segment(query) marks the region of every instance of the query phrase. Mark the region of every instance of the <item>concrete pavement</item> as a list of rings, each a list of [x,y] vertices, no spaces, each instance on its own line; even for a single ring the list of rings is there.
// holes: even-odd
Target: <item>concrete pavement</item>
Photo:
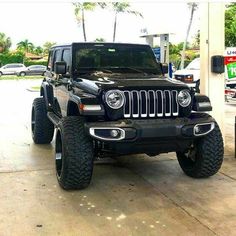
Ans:
[[[224,163],[219,173],[209,179],[196,180],[185,176],[178,165],[174,153],[162,155],[158,158],[150,158],[145,155],[138,155],[126,156],[114,161],[107,160],[95,165],[92,182],[88,189],[80,191],[64,191],[59,187],[55,176],[53,143],[49,145],[35,145],[32,141],[30,131],[30,115],[32,99],[39,95],[26,89],[33,85],[39,85],[42,81],[0,81],[0,105],[1,109],[0,124],[0,181],[1,185],[0,200],[0,236],[25,235],[138,235],[236,235],[236,161],[233,157],[233,130],[234,116],[236,112],[236,104],[226,104],[226,151]]]

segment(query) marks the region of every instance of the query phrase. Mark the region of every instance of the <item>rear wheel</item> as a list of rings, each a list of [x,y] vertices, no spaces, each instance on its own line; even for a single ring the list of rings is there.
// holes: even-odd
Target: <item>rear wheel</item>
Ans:
[[[56,167],[56,172],[58,181],[61,187],[68,190],[73,189],[81,189],[86,188],[89,184],[91,180],[93,169],[93,146],[92,142],[89,137],[85,134],[84,127],[84,120],[80,117],[66,117],[61,120],[58,126],[56,137],[55,157]]]
[[[32,137],[35,143],[38,144],[47,144],[51,142],[53,138],[54,130],[54,126],[52,122],[48,119],[47,115],[47,111],[45,101],[43,97],[38,98],[34,99],[32,107],[31,122]]]
[[[215,123],[215,127],[213,131],[207,135],[195,140],[194,141],[189,149],[185,152],[177,152],[177,158],[179,163],[182,169],[186,175],[196,178],[202,178],[211,176],[218,172],[222,164],[224,151],[222,135],[217,123]]]

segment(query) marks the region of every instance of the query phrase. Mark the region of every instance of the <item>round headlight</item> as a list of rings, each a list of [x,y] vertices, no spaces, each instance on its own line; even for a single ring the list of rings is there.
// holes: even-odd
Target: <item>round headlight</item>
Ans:
[[[186,90],[183,90],[179,92],[178,97],[178,102],[180,106],[185,107],[189,106],[189,105],[191,102],[191,97],[190,93]]]
[[[118,109],[122,107],[124,103],[124,96],[122,92],[118,90],[111,90],[106,93],[105,98],[106,102],[110,108],[114,109]]]

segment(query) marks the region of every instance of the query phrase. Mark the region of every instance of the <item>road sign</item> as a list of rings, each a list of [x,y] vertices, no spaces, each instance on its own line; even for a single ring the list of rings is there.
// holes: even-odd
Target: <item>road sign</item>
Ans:
[[[160,61],[161,56],[160,55],[160,47],[156,47],[158,48],[153,48],[153,51],[157,60]]]
[[[228,80],[236,80],[236,47],[229,47],[231,48],[226,48],[224,61],[225,67],[225,71],[227,81]]]

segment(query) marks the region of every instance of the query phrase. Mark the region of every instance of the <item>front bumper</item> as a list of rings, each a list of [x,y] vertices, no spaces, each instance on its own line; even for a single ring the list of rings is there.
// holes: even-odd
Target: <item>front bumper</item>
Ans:
[[[96,122],[86,123],[85,127],[86,131],[92,138],[103,141],[110,142],[120,142],[149,140],[181,138],[179,139],[191,139],[208,134],[214,129],[215,125],[215,120],[210,116],[198,113],[192,113],[189,118],[158,119],[149,119],[137,120],[133,119],[103,122]]]

